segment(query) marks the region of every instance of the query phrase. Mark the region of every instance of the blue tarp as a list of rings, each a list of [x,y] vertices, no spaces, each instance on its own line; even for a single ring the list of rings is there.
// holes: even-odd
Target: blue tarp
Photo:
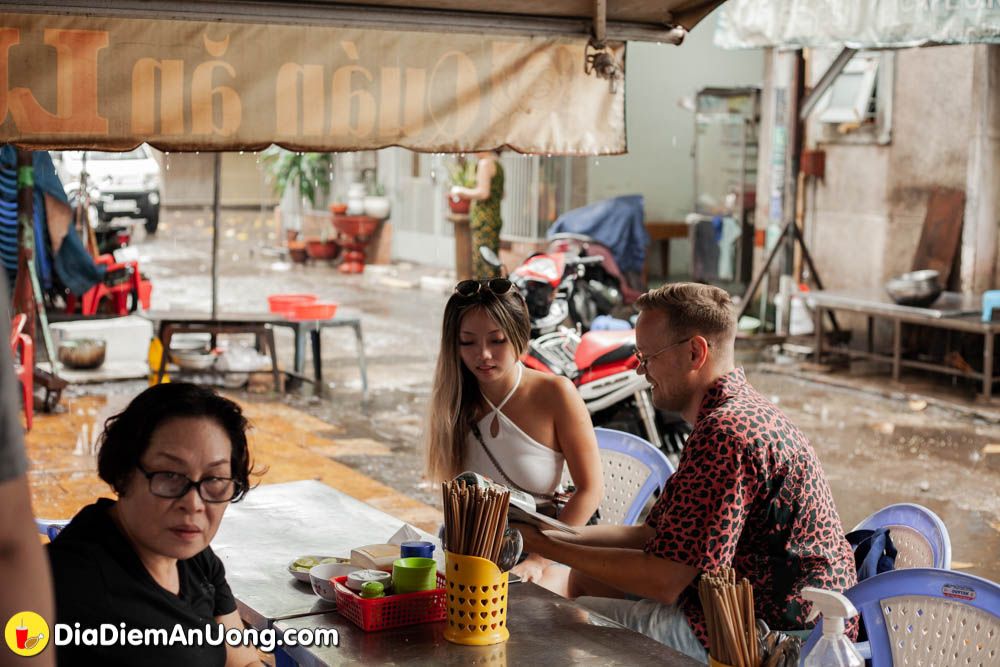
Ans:
[[[644,200],[642,195],[625,195],[593,203],[583,207],[569,211],[558,218],[548,230],[548,237],[558,233],[569,233],[584,234],[593,238],[610,249],[620,269],[625,272],[641,272],[645,263],[646,250],[651,240],[644,225]]]
[[[59,280],[75,294],[80,296],[100,281],[105,269],[97,266],[77,236],[71,224],[58,253],[53,260],[47,232],[44,195],[47,194],[68,206],[69,202],[62,183],[56,171],[50,155],[47,151],[33,151],[36,264],[40,280],[44,288],[52,287],[52,263]],[[16,186],[11,187],[12,182],[16,184],[16,149],[8,144],[0,147],[0,200],[13,204],[16,212]]]

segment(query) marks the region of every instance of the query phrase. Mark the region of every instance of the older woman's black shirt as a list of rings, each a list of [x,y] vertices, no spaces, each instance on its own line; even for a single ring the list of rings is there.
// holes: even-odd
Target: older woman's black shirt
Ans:
[[[126,630],[165,629],[170,636],[176,626],[204,631],[210,625],[213,638],[219,633],[214,617],[236,610],[235,600],[225,578],[224,565],[209,547],[190,559],[178,561],[180,592],[175,596],[155,582],[108,513],[114,502],[106,498],[81,510],[48,547],[54,581],[57,623],[100,630],[101,623],[117,627],[121,638],[121,623],[125,622]],[[225,645],[185,646],[181,645],[136,647],[118,644],[113,646],[57,646],[58,665],[169,665],[210,666],[225,664]],[[56,630],[53,625],[50,643],[54,643]]]

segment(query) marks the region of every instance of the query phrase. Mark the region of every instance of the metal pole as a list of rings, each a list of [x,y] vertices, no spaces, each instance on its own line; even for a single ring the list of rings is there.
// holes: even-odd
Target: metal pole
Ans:
[[[220,197],[221,169],[221,152],[215,152],[214,158],[213,209],[212,236],[212,256],[211,260],[212,274],[212,283],[211,312],[212,319],[217,319],[218,301],[218,246],[221,204]]]

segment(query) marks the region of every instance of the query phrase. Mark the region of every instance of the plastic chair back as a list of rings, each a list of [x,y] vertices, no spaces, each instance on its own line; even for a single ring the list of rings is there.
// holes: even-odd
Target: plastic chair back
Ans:
[[[26,430],[31,430],[33,423],[33,406],[34,396],[33,392],[34,352],[32,339],[23,332],[27,322],[27,317],[23,312],[12,317],[11,328],[10,345],[14,360],[14,372],[20,382],[22,390],[23,408],[26,420]]]
[[[653,445],[639,436],[611,429],[595,428],[603,468],[604,494],[599,509],[602,524],[632,525],[638,522],[641,512],[655,491],[662,488],[667,479],[674,471],[674,467],[663,453]]]
[[[69,522],[69,520],[41,519],[36,518],[35,521],[39,533],[47,536],[50,541],[54,540],[59,533]]]
[[[994,667],[1000,663],[1000,585],[984,579],[956,571],[929,568],[890,571],[865,580],[844,593],[858,610],[869,638],[867,645],[859,645],[862,655],[870,659],[871,667],[890,667],[908,665],[930,665],[974,667]],[[813,630],[801,653],[803,661],[822,634],[822,619]]]
[[[882,527],[888,528],[891,539],[898,552],[895,565],[896,570],[919,567],[929,567],[951,569],[951,546],[949,533],[942,520],[931,510],[918,504],[901,503],[888,506],[877,511],[858,524],[854,530],[866,529],[871,530]]]

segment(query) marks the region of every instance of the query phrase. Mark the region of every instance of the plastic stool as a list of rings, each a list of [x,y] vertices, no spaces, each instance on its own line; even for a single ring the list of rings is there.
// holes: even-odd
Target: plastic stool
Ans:
[[[982,321],[987,322],[991,321],[994,309],[1000,309],[1000,290],[992,290],[983,292],[982,301],[983,306],[982,317]]]

